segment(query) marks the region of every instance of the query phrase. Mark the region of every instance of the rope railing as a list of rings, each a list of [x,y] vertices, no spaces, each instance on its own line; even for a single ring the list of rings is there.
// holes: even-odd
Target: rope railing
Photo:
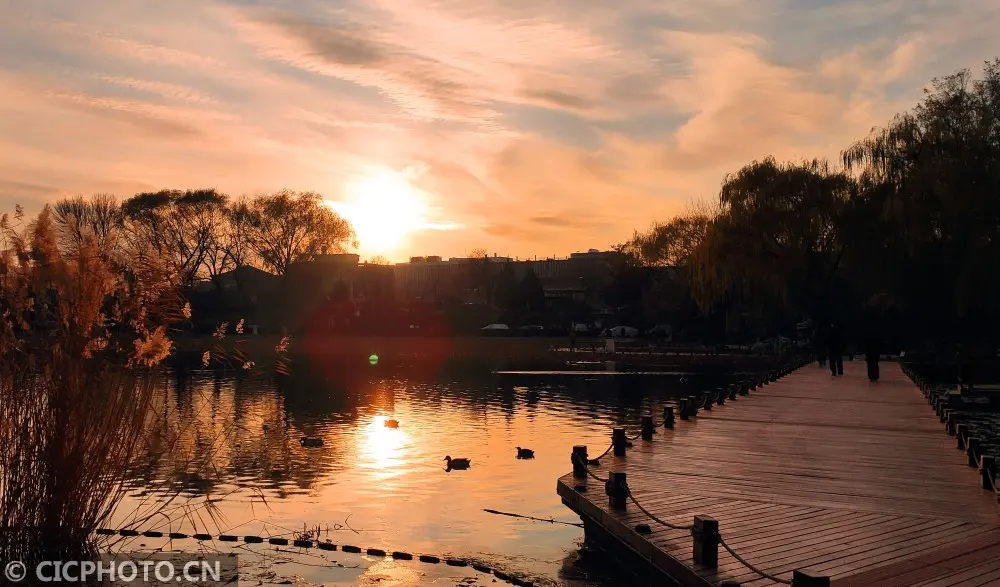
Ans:
[[[800,570],[793,571],[791,580],[768,573],[747,560],[725,541],[718,528],[718,522],[709,516],[696,516],[693,523],[673,523],[658,516],[643,506],[627,483],[625,473],[612,471],[606,479],[595,474],[589,467],[589,461],[586,457],[586,446],[573,447],[574,477],[588,477],[604,484],[612,509],[624,509],[626,501],[630,501],[641,513],[654,522],[669,529],[690,532],[694,538],[694,561],[708,567],[717,567],[719,545],[749,571],[762,578],[784,585],[813,584],[828,584],[828,578]],[[710,409],[710,403],[724,404],[726,398],[734,399],[739,395],[747,395],[751,390],[774,381],[806,363],[802,361],[782,368],[754,379],[740,382],[736,388],[720,389],[716,391],[680,399],[678,405],[681,419],[686,420],[697,413],[698,408]],[[613,435],[613,444],[601,454],[601,458],[616,448],[616,444],[641,438],[648,441],[653,439],[648,428],[651,417],[647,416],[644,423],[644,431],[635,437],[626,437],[618,428]],[[670,429],[674,426],[672,407],[664,410],[663,427]],[[646,533],[651,531],[647,525],[636,525],[636,531]],[[629,444],[617,448],[616,455],[622,455]],[[586,486],[577,486],[576,491],[584,491]]]
[[[772,575],[761,570],[749,562],[741,556],[731,547],[727,544],[720,533],[718,539],[719,544],[736,560],[752,572],[763,578],[782,584],[792,585],[793,581],[789,579],[784,579],[775,575]]]

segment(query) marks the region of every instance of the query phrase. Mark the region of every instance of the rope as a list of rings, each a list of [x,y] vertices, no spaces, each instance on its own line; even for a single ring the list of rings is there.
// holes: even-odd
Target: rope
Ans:
[[[627,496],[638,509],[647,516],[656,522],[669,528],[677,530],[693,530],[693,524],[687,524],[679,525],[673,524],[659,518],[644,508],[637,502],[632,493],[629,489]]]
[[[584,527],[583,523],[568,522],[549,518],[547,519],[507,512],[489,509],[483,509],[483,511],[491,514],[500,515],[531,520],[536,521],[580,527]]]
[[[598,460],[602,458],[608,454],[614,447],[614,443],[612,443],[602,454],[597,457],[594,458],[594,460]]]
[[[582,465],[582,466],[589,476],[602,483],[607,483],[608,479],[603,479],[592,472],[584,461],[577,455],[573,455],[573,458],[577,459],[577,463]]]
[[[779,583],[788,585],[792,584],[791,580],[783,579],[774,575],[769,574],[759,569],[747,561],[738,554],[725,542],[721,535],[718,535],[719,542],[725,549],[731,555],[739,562],[756,574],[766,579]]]

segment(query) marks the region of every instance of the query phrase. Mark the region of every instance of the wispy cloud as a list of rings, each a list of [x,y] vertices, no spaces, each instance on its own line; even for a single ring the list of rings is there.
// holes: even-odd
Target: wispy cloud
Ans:
[[[65,193],[208,185],[239,194],[284,187],[318,190],[337,201],[345,184],[372,165],[425,170],[412,180],[431,196],[436,216],[412,244],[429,252],[461,254],[473,244],[509,254],[554,254],[621,241],[637,228],[681,210],[690,200],[713,195],[723,175],[753,158],[828,156],[916,101],[928,80],[1000,54],[1000,5],[985,0],[951,3],[938,0],[835,1],[745,0],[626,0],[609,4],[554,0],[419,1],[415,0],[285,0],[183,0],[140,7],[129,0],[95,0],[84,3],[38,0],[0,4],[0,208],[19,202],[32,207]]]

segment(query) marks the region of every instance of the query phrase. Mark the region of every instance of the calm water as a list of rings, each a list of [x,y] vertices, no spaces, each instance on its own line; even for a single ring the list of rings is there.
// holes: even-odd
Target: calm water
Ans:
[[[586,443],[596,455],[608,447],[611,427],[624,423],[632,434],[644,413],[659,414],[678,392],[718,383],[673,376],[618,383],[607,378],[551,383],[529,378],[423,382],[401,378],[387,378],[362,369],[348,377],[313,375],[278,385],[273,378],[198,373],[165,381],[151,424],[150,454],[163,456],[134,475],[134,490],[120,510],[118,523],[127,522],[126,514],[164,500],[164,485],[184,488],[168,509],[170,523],[162,515],[145,522],[141,527],[190,532],[276,535],[319,526],[333,543],[479,559],[495,567],[532,578],[538,584],[593,586],[615,584],[616,579],[578,556],[583,529],[489,514],[484,508],[579,523],[555,494],[556,478],[570,471],[571,446]],[[266,545],[250,549],[258,567],[250,577],[269,584],[289,580],[314,584],[447,585],[492,582],[472,570],[415,563],[386,562],[343,552],[298,554],[278,553]],[[445,472],[444,456],[471,458],[470,470]],[[535,449],[534,460],[516,460],[516,445]],[[322,448],[302,448],[301,436],[322,438]],[[196,550],[198,542],[174,543],[175,549]],[[396,430],[383,425],[388,417],[400,421]]]

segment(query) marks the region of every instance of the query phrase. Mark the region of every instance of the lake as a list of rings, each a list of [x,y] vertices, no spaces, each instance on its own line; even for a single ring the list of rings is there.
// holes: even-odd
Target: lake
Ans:
[[[556,479],[571,470],[571,446],[586,443],[594,456],[609,446],[612,426],[623,425],[634,434],[644,413],[658,414],[681,393],[726,383],[726,377],[587,377],[547,382],[544,378],[491,376],[452,378],[387,376],[361,367],[348,375],[317,372],[286,378],[207,372],[165,378],[150,420],[149,464],[133,471],[130,493],[114,521],[119,525],[134,521],[134,510],[150,511],[173,488],[182,490],[165,512],[134,527],[187,532],[276,535],[320,527],[320,536],[337,544],[468,558],[542,584],[592,586],[617,584],[613,571],[579,554],[584,532],[580,527],[490,514],[485,509],[580,523],[555,494]],[[492,582],[469,568],[375,559],[357,554],[279,549],[266,544],[241,546],[239,553],[254,566],[240,580],[278,583],[411,585]],[[444,456],[471,458],[471,469],[446,471]],[[303,435],[324,440],[321,448],[300,447]],[[518,461],[516,446],[534,449],[535,459]],[[137,538],[126,549],[157,547],[150,538]],[[200,544],[191,540],[172,543],[175,549],[194,551]],[[397,429],[384,425],[389,417],[400,422]]]

